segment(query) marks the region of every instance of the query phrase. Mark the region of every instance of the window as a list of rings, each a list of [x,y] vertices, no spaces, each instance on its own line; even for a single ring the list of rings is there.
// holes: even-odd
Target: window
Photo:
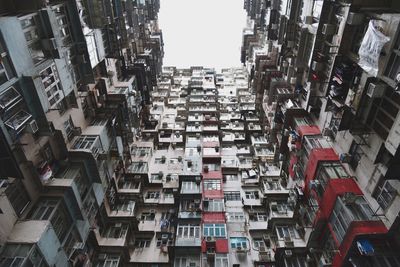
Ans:
[[[215,267],[228,267],[229,265],[228,256],[225,254],[216,254],[215,259]]]
[[[144,221],[153,221],[155,218],[155,213],[153,212],[143,212],[141,215],[141,220]]]
[[[16,179],[11,183],[8,186],[5,192],[9,201],[17,214],[17,215],[21,215],[30,202],[30,200],[28,194],[25,189],[21,181]]]
[[[204,180],[203,184],[204,190],[221,190],[221,181],[219,180]]]
[[[71,221],[65,209],[60,200],[52,199],[42,199],[37,205],[30,219],[37,220],[50,220],[56,234],[61,242],[63,241],[67,233],[71,226]]]
[[[384,74],[386,76],[392,80],[396,80],[396,76],[400,71],[400,35],[398,32],[396,39],[393,43],[393,49],[391,52],[390,58],[389,60],[386,68]]]
[[[224,203],[223,199],[211,199],[209,200],[204,200],[203,203],[205,211],[214,212],[220,212],[224,211]]]
[[[267,213],[263,212],[251,212],[250,214],[249,212],[249,217],[250,221],[266,221],[268,220],[268,216]]]
[[[372,101],[371,106],[367,119],[366,124],[372,127],[373,130],[384,140],[386,140],[391,129],[394,123],[400,108],[400,95],[391,88],[392,87],[387,86],[383,95],[385,96],[373,98],[368,101]],[[371,83],[366,83],[367,88]]]
[[[265,181],[264,184],[264,188],[267,190],[281,190],[282,188],[282,187],[279,181],[277,180],[274,180],[270,181]]]
[[[145,248],[150,247],[151,241],[150,239],[136,239],[135,242],[135,247],[138,248]]]
[[[227,181],[238,181],[238,175],[234,174],[227,174],[225,175],[224,176],[224,180]]]
[[[329,181],[329,180],[334,179],[346,178],[349,177],[349,176],[342,165],[337,163],[324,163],[319,167],[316,179],[318,182],[316,190],[319,196],[322,197],[322,196]]]
[[[65,242],[64,241],[63,247],[65,251],[68,258],[71,256],[72,256],[72,252],[74,252],[74,247],[75,245],[78,241],[80,239],[79,236],[75,230],[72,230],[68,235]]]
[[[230,240],[230,245],[232,249],[247,249],[248,247],[247,242],[247,238],[243,237],[231,237]]]
[[[190,225],[179,225],[177,231],[177,238],[186,238],[190,239],[195,238],[199,238],[200,236],[200,226],[198,225],[192,225],[188,224]]]
[[[265,249],[266,248],[265,243],[262,238],[254,238],[253,241],[253,247],[257,250],[259,250],[263,248]]]
[[[128,180],[125,180],[122,185],[122,189],[139,189],[140,185],[140,182],[136,182]]]
[[[120,211],[126,212],[133,213],[135,204],[135,201],[131,200],[125,200],[121,202],[123,203],[119,203],[116,207],[117,210]]]
[[[83,135],[82,135],[74,142],[73,149],[91,149],[95,142],[97,138],[97,136]]]
[[[171,246],[173,245],[172,241],[169,236],[168,234],[168,238],[161,237],[157,239],[156,246],[158,248],[166,246]]]
[[[246,191],[245,194],[246,199],[259,199],[259,192],[257,191]]]
[[[285,267],[307,267],[308,265],[305,258],[297,257],[289,257],[291,258],[286,258],[284,259]]]
[[[355,220],[358,221],[366,221],[378,219],[372,215],[373,213],[369,205],[366,201],[362,196],[356,196],[350,201],[346,200],[346,197],[340,198],[336,200],[335,206],[330,219],[330,222],[337,239],[341,243],[344,237],[351,222]]]
[[[12,66],[10,58],[3,44],[2,40],[0,40],[0,85],[4,84],[6,82],[11,79],[15,76],[14,70]],[[0,108],[1,106],[1,101],[0,103]]]
[[[112,225],[108,228],[107,228],[103,234],[104,237],[107,238],[125,238],[126,235],[128,231],[128,225],[119,223]]]
[[[203,234],[205,237],[209,236],[214,237],[218,237],[225,238],[226,236],[226,225],[224,224],[204,224],[203,227]]]
[[[160,195],[160,192],[158,191],[149,191],[148,193],[147,191],[146,198],[147,199],[159,199]]]
[[[151,180],[161,181],[163,176],[163,174],[161,173],[154,173],[152,174],[151,175]]]
[[[88,218],[89,222],[92,222],[96,214],[97,209],[96,200],[93,194],[89,192],[83,202],[83,209],[84,213]]]
[[[225,201],[241,201],[241,198],[240,191],[225,191],[224,194]]]
[[[374,196],[380,206],[383,210],[386,210],[391,204],[398,193],[396,189],[392,186],[392,182],[396,182],[398,180],[393,181],[391,180],[387,180],[382,182],[377,187],[376,191],[374,192]]]
[[[283,239],[286,237],[296,238],[300,238],[300,237],[297,231],[295,230],[294,226],[276,226],[276,229],[278,236],[279,239]]]
[[[229,222],[243,222],[245,221],[245,217],[244,212],[228,212],[227,214],[227,218]]]
[[[180,257],[176,257],[174,263],[174,267],[198,267],[200,266],[199,261],[199,259],[192,258]]]
[[[74,135],[74,124],[72,120],[72,118],[70,115],[69,117],[64,123],[64,127],[67,137],[68,141],[71,141],[73,139]]]
[[[363,154],[363,153],[359,144],[358,144],[353,140],[349,150],[349,154],[351,155],[351,159],[349,163],[350,167],[354,170],[356,169]]]
[[[64,98],[64,94],[62,90],[61,84],[59,78],[58,72],[56,67],[55,64],[53,64],[40,72],[40,77],[41,75],[43,85],[51,108],[53,108]]]
[[[99,254],[98,259],[96,266],[97,267],[116,267],[119,265],[120,257],[115,255],[103,254]]]
[[[0,267],[7,267],[11,266],[16,267],[29,266],[48,267],[48,266],[42,255],[35,245],[25,244],[7,244],[2,251],[2,253],[0,256]]]
[[[13,104],[17,103],[20,98],[21,100],[21,97],[20,93],[13,87],[11,87],[9,88],[0,94],[0,108],[2,109],[6,109],[12,106]],[[1,64],[0,67],[1,69]],[[1,80],[1,76],[0,78]]]
[[[200,189],[200,185],[194,182],[184,181],[182,182],[182,186],[181,190],[184,191],[198,191]]]

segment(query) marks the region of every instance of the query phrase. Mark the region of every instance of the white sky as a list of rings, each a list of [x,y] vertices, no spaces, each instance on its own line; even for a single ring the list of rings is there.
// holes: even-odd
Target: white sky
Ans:
[[[213,67],[217,69],[223,68],[240,66],[240,50],[242,39],[242,31],[246,24],[246,14],[243,8],[244,0],[161,0],[161,7],[159,15],[159,27],[163,30],[164,48],[165,53],[163,66],[189,67],[196,66]]]

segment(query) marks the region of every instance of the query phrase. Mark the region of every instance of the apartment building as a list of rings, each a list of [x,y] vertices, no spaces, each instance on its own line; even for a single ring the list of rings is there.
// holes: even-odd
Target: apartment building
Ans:
[[[123,181],[122,174],[138,173],[133,163],[129,166],[124,162],[131,162],[132,142],[139,126],[139,118],[148,94],[152,90],[160,70],[163,53],[162,35],[155,22],[159,6],[158,1],[144,1],[139,4],[129,1],[2,1],[0,5],[1,14],[0,19],[1,80],[0,85],[1,169],[0,226],[1,266],[127,266],[131,259],[128,245],[133,242],[131,236],[141,227],[134,213],[142,201],[140,193],[145,183],[140,178]]]
[[[204,66],[181,68],[163,66],[163,37],[156,18],[161,4],[156,0],[126,1],[83,0],[79,1],[28,1],[6,0],[0,3],[0,266],[74,266],[115,267],[170,266],[181,267],[274,266],[278,267],[321,266],[400,266],[399,214],[400,210],[399,153],[399,39],[400,5],[395,0],[343,1],[297,0],[243,1],[248,15],[240,56],[243,67],[218,70]]]
[[[394,166],[398,166],[398,107],[398,64],[395,63],[399,30],[398,19],[398,3],[394,1],[281,1],[266,1],[266,15],[264,21],[254,19],[253,39],[257,40],[257,35],[267,35],[266,41],[249,43],[244,33],[242,51],[247,57],[246,66],[251,72],[251,87],[256,93],[256,99],[262,103],[258,108],[263,129],[270,141],[279,151],[278,159],[283,169],[279,176],[284,188],[292,192],[284,203],[293,208],[294,214],[289,220],[276,222],[270,219],[267,232],[274,248],[274,265],[279,266],[398,266],[400,262],[396,252],[398,248],[398,225],[399,213],[397,197],[399,191],[398,180]],[[375,51],[369,50],[374,42],[370,37],[373,30],[380,42]],[[276,209],[276,201],[266,196],[266,203]],[[267,33],[260,25],[267,25]],[[260,12],[259,17],[265,14]]]

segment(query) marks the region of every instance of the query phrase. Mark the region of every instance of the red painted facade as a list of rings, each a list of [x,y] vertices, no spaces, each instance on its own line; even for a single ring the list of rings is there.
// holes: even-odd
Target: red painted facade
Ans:
[[[316,148],[311,151],[309,158],[305,171],[305,194],[307,195],[309,192],[309,182],[314,179],[315,179],[315,175],[318,167],[319,162],[334,161],[338,161],[339,159],[338,155],[336,153],[333,148]]]
[[[229,253],[229,246],[228,239],[216,239],[215,242],[215,252],[218,253]],[[207,249],[206,241],[203,238],[201,246],[202,252],[202,253],[206,253]]]
[[[224,198],[224,194],[222,190],[203,190],[203,196],[202,194],[203,199],[220,199]]]
[[[354,241],[358,236],[369,235],[386,234],[388,230],[382,221],[353,221],[348,228],[344,239],[339,249],[340,253],[336,253],[336,254],[333,260],[332,267],[338,267],[342,266],[343,262],[346,258],[349,251]]]
[[[226,212],[203,212],[202,215],[202,223],[224,223],[226,222],[225,213]]]
[[[204,180],[205,179],[221,179],[222,181],[223,176],[221,171],[212,171],[204,172],[204,170],[202,174]]]
[[[321,134],[321,132],[317,125],[300,125],[296,130],[300,136],[302,138],[307,135],[317,135]]]

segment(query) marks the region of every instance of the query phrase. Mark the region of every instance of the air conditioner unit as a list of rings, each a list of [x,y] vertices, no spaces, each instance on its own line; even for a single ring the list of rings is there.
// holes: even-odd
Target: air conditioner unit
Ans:
[[[194,199],[194,203],[196,204],[200,204],[200,199]]]
[[[355,25],[360,25],[364,22],[364,18],[366,16],[362,13],[359,13],[349,12],[346,23],[350,25],[357,26]]]
[[[285,254],[286,257],[288,257],[292,256],[293,252],[292,254],[292,250],[285,250],[284,254]]]
[[[107,259],[107,254],[101,253],[103,254],[99,254],[98,257],[98,259],[103,261]]]
[[[203,167],[203,171],[206,173],[208,173],[209,169],[207,165]]]
[[[284,239],[285,242],[291,242],[292,240],[291,236],[285,236]]]
[[[37,124],[36,120],[31,120],[28,125],[28,130],[30,133],[34,133],[38,132],[39,129]]]
[[[270,206],[272,211],[277,211],[278,209],[277,202],[271,202],[271,206]]]
[[[55,38],[50,38],[46,39],[41,39],[41,42],[43,49],[48,51],[57,50],[57,43]]]
[[[324,65],[324,63],[315,61],[313,61],[312,64],[312,70],[317,71],[321,71],[323,69]]]
[[[169,235],[167,234],[162,234],[161,237],[162,240],[168,240],[169,239]]]
[[[383,96],[386,88],[386,85],[382,83],[377,84],[372,82],[370,83],[369,83],[366,94],[370,97],[373,98],[378,98]]]
[[[208,243],[210,246],[210,244],[215,242],[215,238],[211,236],[207,236],[205,239],[206,243]]]
[[[115,223],[115,227],[119,228],[122,227],[122,223]]]
[[[327,35],[332,35],[336,34],[337,29],[336,25],[330,24],[324,24],[322,28],[322,34]]]
[[[319,261],[319,267],[326,267],[331,266],[332,263],[323,255],[322,255]]]
[[[271,29],[273,30],[277,30],[279,28],[279,24],[271,24]]]
[[[314,20],[313,16],[306,16],[305,19],[305,24],[312,24]]]
[[[352,155],[348,153],[341,153],[339,156],[339,158],[340,162],[345,163],[350,163],[352,158]]]
[[[155,214],[156,212],[156,210],[152,209],[149,211],[151,214]]]

